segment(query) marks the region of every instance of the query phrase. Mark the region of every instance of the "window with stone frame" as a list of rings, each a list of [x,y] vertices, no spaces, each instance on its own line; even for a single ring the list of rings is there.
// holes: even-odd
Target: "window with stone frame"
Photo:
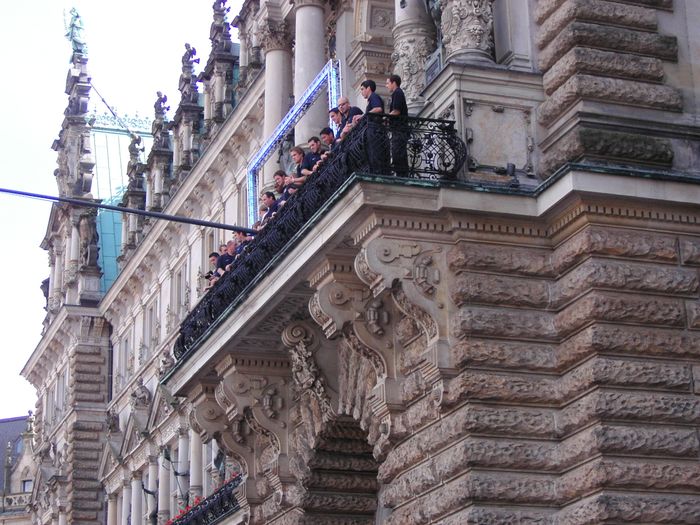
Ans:
[[[188,279],[188,271],[187,262],[183,261],[173,273],[172,292],[172,310],[175,314],[178,323],[182,321],[186,315],[189,309],[190,289]]]
[[[144,357],[146,358],[154,353],[160,341],[160,323],[158,317],[158,310],[159,304],[158,297],[156,296],[149,301],[144,309],[143,330],[143,335],[142,342],[145,347],[145,353]]]

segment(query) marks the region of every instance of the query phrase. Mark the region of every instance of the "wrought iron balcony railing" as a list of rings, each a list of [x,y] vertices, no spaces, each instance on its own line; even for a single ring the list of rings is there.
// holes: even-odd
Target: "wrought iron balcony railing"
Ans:
[[[333,152],[328,160],[277,213],[275,217],[256,235],[236,261],[232,270],[226,273],[206,294],[182,322],[174,350],[178,364],[185,360],[203,341],[207,336],[246,296],[284,253],[285,248],[294,238],[294,245],[305,232],[303,227],[345,182],[356,172],[416,179],[443,180],[454,180],[467,159],[466,145],[459,137],[452,121],[426,119],[368,114],[363,117]]]
[[[240,509],[240,505],[235,494],[236,489],[241,483],[243,479],[241,474],[225,483],[222,487],[206,498],[198,502],[184,511],[175,518],[168,521],[166,525],[212,525],[220,521],[224,518],[234,513]]]

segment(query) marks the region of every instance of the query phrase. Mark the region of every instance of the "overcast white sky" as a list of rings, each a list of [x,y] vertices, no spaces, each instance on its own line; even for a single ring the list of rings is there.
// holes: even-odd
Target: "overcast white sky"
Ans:
[[[64,13],[77,6],[83,20],[88,47],[89,67],[94,84],[105,98],[118,112],[152,117],[156,90],[168,94],[172,114],[179,100],[177,87],[185,41],[193,45],[204,63],[210,51],[209,30],[212,19],[211,0],[122,0],[115,2],[88,0],[65,2],[58,0],[35,0],[31,2],[4,2],[0,22],[0,39],[5,54],[4,79],[0,84],[0,187],[57,195],[54,173],[57,156],[50,146],[60,130],[67,99],[64,90],[71,52],[70,44],[64,37]],[[0,347],[0,418],[19,416],[35,408],[35,390],[18,374],[40,340],[45,300],[38,286],[48,275],[48,255],[38,247],[44,236],[50,208],[50,203],[0,194]],[[229,22],[240,8],[241,0],[230,0]]]

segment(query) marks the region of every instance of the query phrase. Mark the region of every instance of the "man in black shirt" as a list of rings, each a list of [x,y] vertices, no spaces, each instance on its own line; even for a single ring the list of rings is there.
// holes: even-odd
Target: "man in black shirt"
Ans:
[[[391,132],[391,154],[393,166],[397,176],[408,176],[409,167],[408,169],[407,147],[408,135],[405,126],[404,117],[408,117],[408,110],[404,92],[400,87],[401,83],[401,77],[392,73],[386,80],[386,86],[391,95],[389,107],[389,115],[399,118],[391,119],[389,125]]]
[[[385,174],[390,174],[389,147],[387,134],[383,119],[379,117],[371,118],[367,116],[367,135],[368,139],[367,148],[370,164],[370,168],[374,173]],[[366,114],[384,114],[384,103],[380,96],[376,93],[376,83],[372,80],[365,80],[360,85],[360,91],[362,96],[367,100]]]

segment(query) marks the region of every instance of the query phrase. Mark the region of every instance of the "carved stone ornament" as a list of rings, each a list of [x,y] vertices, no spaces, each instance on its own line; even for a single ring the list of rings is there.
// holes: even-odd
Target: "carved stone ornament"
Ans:
[[[267,18],[262,24],[260,35],[262,47],[263,47],[266,53],[273,50],[285,50],[289,51],[291,49],[292,37],[291,33],[287,24],[285,21],[280,22]]]
[[[494,49],[493,30],[493,0],[441,0],[442,16],[441,22],[442,40],[446,50],[448,59],[452,57],[486,59],[492,61]]]
[[[321,408],[324,420],[330,420],[334,415],[330,397],[326,391],[325,381],[315,361],[310,347],[313,341],[311,332],[303,324],[295,323],[286,327],[282,334],[283,343],[289,348],[292,359],[292,376],[297,387],[301,391],[310,393],[316,397]]]
[[[392,59],[394,66],[394,72],[402,78],[402,87],[408,104],[418,100],[425,86],[425,62],[435,46],[435,39],[433,34],[425,29],[416,27],[408,34],[404,34],[395,38]]]

